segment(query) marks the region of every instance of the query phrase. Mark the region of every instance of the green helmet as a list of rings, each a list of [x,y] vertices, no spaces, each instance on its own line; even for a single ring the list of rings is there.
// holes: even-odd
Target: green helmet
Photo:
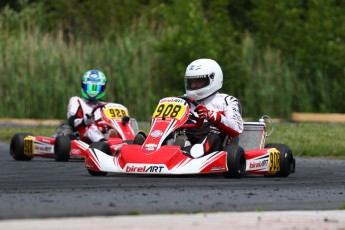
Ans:
[[[91,70],[86,72],[82,78],[81,83],[81,92],[83,97],[89,100],[96,100],[100,99],[104,97],[107,83],[107,81],[106,77],[103,72],[102,72],[98,70]]]

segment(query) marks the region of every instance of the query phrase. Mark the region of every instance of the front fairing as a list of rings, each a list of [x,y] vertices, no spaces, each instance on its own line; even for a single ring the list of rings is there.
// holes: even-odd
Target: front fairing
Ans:
[[[184,124],[188,120],[188,116],[190,111],[190,107],[186,101],[180,98],[171,97],[161,99],[156,108],[152,116],[151,127],[146,139],[144,143],[141,148],[144,153],[149,154],[155,151],[160,148],[168,136]]]
[[[119,137],[123,140],[133,140],[136,133],[135,127],[133,125],[134,120],[132,119],[131,119],[127,122],[123,122],[123,117],[129,117],[129,114],[127,109],[123,106],[119,104],[113,103],[109,103],[103,108],[102,109],[101,114],[103,122],[113,129],[114,130],[115,130]]]

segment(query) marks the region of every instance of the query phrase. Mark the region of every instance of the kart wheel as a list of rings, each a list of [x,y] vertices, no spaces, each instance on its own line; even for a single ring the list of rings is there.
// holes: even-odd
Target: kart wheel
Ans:
[[[90,148],[94,148],[99,150],[107,154],[107,155],[111,155],[111,150],[109,145],[105,142],[94,142],[88,147]],[[92,169],[87,169],[90,175],[95,176],[106,176],[108,174],[107,172],[91,170]]]
[[[244,150],[243,148],[237,145],[229,145],[225,147],[225,151],[227,151],[227,164],[229,171],[224,173],[223,172],[224,177],[229,178],[240,178],[245,175],[246,165],[246,160]]]
[[[10,143],[10,154],[15,160],[20,161],[28,161],[32,159],[34,157],[30,157],[24,154],[24,138],[33,134],[27,133],[18,133],[13,136]]]
[[[144,143],[146,139],[146,135],[144,133],[140,132],[136,134],[133,141],[133,144],[143,145],[143,143]]]
[[[55,140],[54,151],[55,162],[56,161],[67,161],[70,159],[71,141],[70,137],[69,136],[61,135],[62,136],[57,136]]]
[[[269,144],[265,145],[265,148],[276,148],[280,153],[280,171],[273,176],[282,177],[288,177],[290,173],[296,172],[295,171],[295,160],[293,157],[292,151],[287,145],[283,144]]]

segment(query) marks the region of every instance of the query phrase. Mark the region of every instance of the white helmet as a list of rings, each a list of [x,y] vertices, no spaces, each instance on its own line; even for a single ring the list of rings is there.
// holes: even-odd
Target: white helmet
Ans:
[[[223,74],[221,68],[217,62],[211,59],[198,59],[189,64],[186,69],[185,78],[185,86],[186,94],[190,97],[194,98],[196,100],[201,100],[211,95],[221,89],[223,84]]]

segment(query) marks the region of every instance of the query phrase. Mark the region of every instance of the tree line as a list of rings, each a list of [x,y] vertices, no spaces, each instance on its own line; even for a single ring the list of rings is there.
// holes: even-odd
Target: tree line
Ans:
[[[103,68],[111,80],[108,99],[123,103],[141,119],[148,119],[159,97],[184,94],[184,82],[183,77],[186,66],[195,59],[205,57],[217,60],[224,71],[224,84],[223,91],[239,98],[244,108],[244,116],[255,117],[268,113],[273,116],[289,118],[291,111],[310,112],[345,112],[344,90],[345,86],[345,1],[337,0],[188,0],[105,0],[101,1],[85,0],[61,0],[57,1],[41,0],[1,0],[0,5],[0,47],[2,51],[0,59],[1,71],[0,83],[4,95],[8,89],[5,76],[12,75],[13,70],[17,75],[36,76],[45,71],[55,76],[73,76],[78,79],[88,67]],[[48,64],[33,68],[33,59],[13,58],[9,64],[9,57],[20,50],[22,56],[35,53],[40,46],[40,40],[49,38],[53,47],[75,55],[73,59],[58,68],[59,58],[66,58],[64,54],[56,54],[56,58],[50,57],[55,64]],[[34,109],[26,104],[19,117],[39,117],[41,108]],[[6,103],[2,101],[3,113],[16,117],[9,106],[16,97],[14,93]],[[67,99],[56,95],[49,95],[60,102],[61,106],[65,104]],[[75,86],[66,83],[66,87],[73,88],[77,94],[78,81],[73,79]],[[31,89],[40,98],[45,97],[43,90]],[[52,113],[52,117],[65,116],[61,112]],[[8,46],[19,45],[18,51],[13,51]],[[32,41],[32,45],[25,44],[25,40]],[[135,101],[141,98],[146,100],[140,103]],[[31,50],[35,44],[39,47],[35,50]],[[31,39],[22,39],[27,35]],[[46,48],[39,52],[43,52],[51,48]]]

